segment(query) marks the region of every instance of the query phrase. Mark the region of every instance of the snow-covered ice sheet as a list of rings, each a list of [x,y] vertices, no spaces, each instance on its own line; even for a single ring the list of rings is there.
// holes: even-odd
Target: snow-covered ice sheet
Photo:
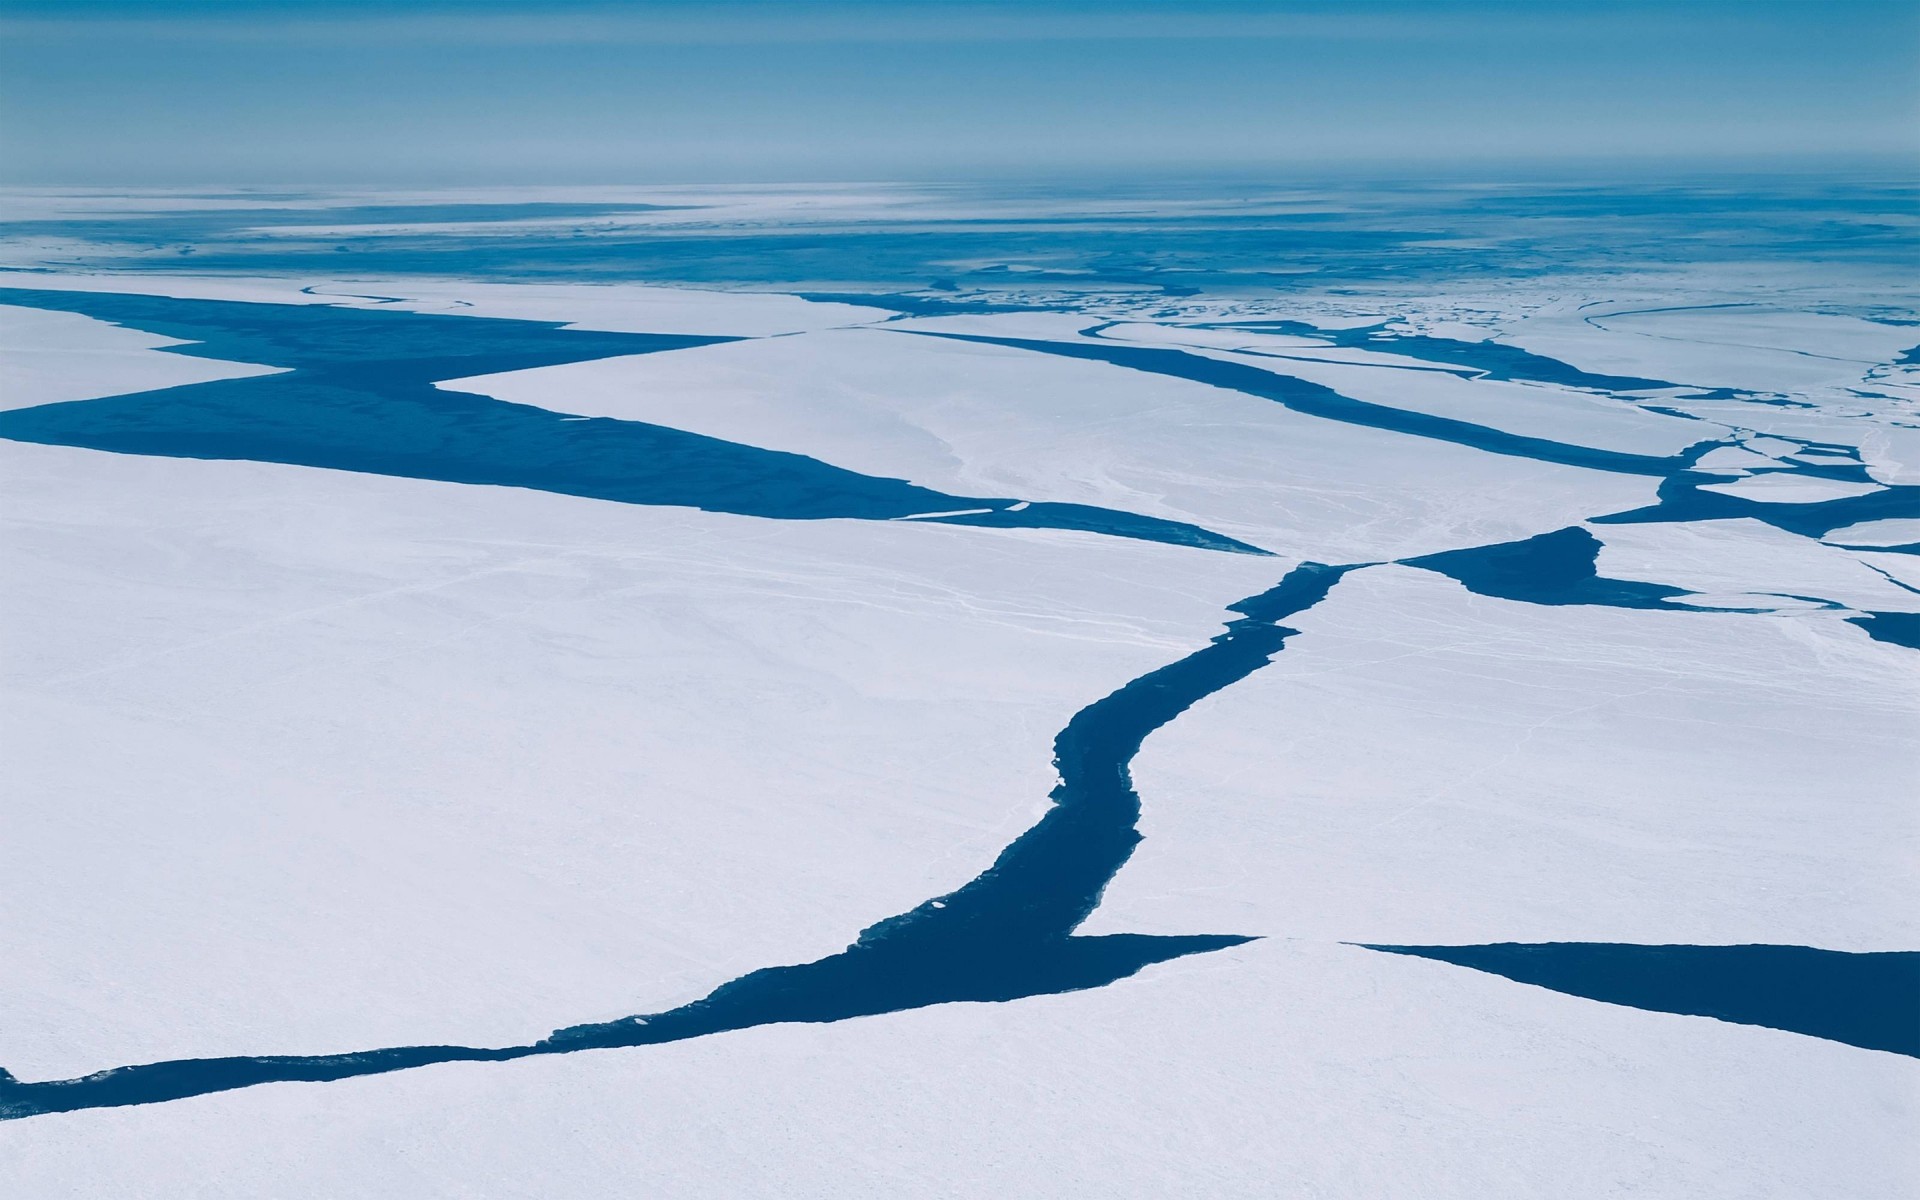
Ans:
[[[395,279],[33,276],[16,285],[552,321],[593,329],[743,340],[437,382],[547,412],[656,424],[952,494],[1075,504],[1202,526],[1274,552],[1267,557],[1062,529],[980,529],[922,520],[785,520],[344,470],[0,441],[0,620],[10,630],[0,724],[17,793],[0,846],[0,943],[9,964],[0,1064],[26,1085],[171,1058],[357,1053],[390,1046],[523,1045],[564,1026],[664,1013],[758,969],[830,957],[871,925],[967,884],[1050,809],[1056,739],[1118,688],[1153,695],[1251,638],[1264,655],[1154,726],[1133,765],[1143,836],[1081,933],[1260,939],[1155,964],[1095,989],[745,1029],[658,1045],[261,1086],[0,1122],[0,1185],[20,1196],[575,1195],[1896,1195],[1914,1188],[1920,1059],[1778,1028],[1611,1004],[1369,946],[1553,943],[1787,945],[1866,954],[1920,949],[1912,779],[1920,769],[1920,676],[1903,631],[1920,607],[1911,555],[1851,547],[1903,545],[1907,430],[1845,390],[1888,364],[1911,329],[1822,314],[1669,315],[1695,301],[1515,300],[1500,336],[1580,367],[1755,394],[1653,395],[1449,375],[1371,348],[1264,358],[1301,347],[1141,319],[1138,305],[893,320],[882,306],[757,293]],[[11,408],[237,377],[261,368],[165,353],[166,339],[67,313],[0,310]],[[1238,362],[1413,417],[1402,430],[1296,410],[1248,392],[1046,350],[1126,339]],[[1534,594],[1498,566],[1540,534],[1594,549],[1595,586]],[[1263,617],[1259,599],[1304,559],[1356,567],[1298,610]],[[1475,588],[1392,559],[1486,549],[1493,574]],[[1488,332],[1432,296],[1407,306],[1413,329],[1465,340]],[[1693,494],[1750,504],[1734,517],[1692,520]],[[1530,448],[1604,451],[1585,467],[1528,458]],[[1435,416],[1477,432],[1425,437]],[[1322,304],[1317,328],[1359,327]]]
[[[1343,562],[1391,558],[1538,533],[1594,513],[1639,507],[1654,498],[1653,481],[1477,453],[1463,448],[1301,416],[1267,400],[1201,384],[997,346],[904,335],[884,329],[854,329],[725,344],[672,354],[610,359],[457,382],[460,389],[587,415],[649,421],[815,457],[873,474],[902,476],[917,484],[961,494],[1009,495],[1103,506],[1202,525],[1284,555]]]
[[[1050,741],[1076,708],[1217,632],[1224,604],[1268,586],[1284,569],[1273,561],[1070,534],[1001,534],[917,523],[765,521],[260,464],[204,463],[2,443],[10,511],[43,514],[8,524],[6,626],[35,632],[9,655],[8,760],[35,788],[16,802],[0,880],[16,987],[0,1060],[23,1079],[73,1076],[116,1061],[539,1036],[557,1025],[671,1006],[757,966],[829,954],[867,923],[967,880],[1039,812],[1052,781]]]
[[[1830,532],[1825,539],[1836,544],[1858,546],[1895,546],[1920,544],[1920,519],[1895,519],[1868,521]]]
[[[1233,356],[1237,360],[1326,385],[1357,399],[1501,427],[1518,433],[1634,453],[1672,455],[1703,438],[1698,424],[1622,403],[1620,399],[1562,387],[1468,378],[1425,361],[1397,356],[1388,351],[1302,352],[1290,347]],[[1198,346],[1226,356],[1234,347],[1208,347],[1209,338],[1194,339],[1195,331],[1163,327],[1120,326],[1104,332],[1102,337],[1153,344]]]
[[[1920,1166],[1904,1121],[1915,1087],[1911,1060],[1772,1031],[1602,1005],[1439,964],[1347,947],[1269,939],[1213,956],[1162,965],[1109,988],[1006,1005],[951,1005],[830,1026],[776,1026],[667,1046],[494,1066],[452,1066],[315,1087],[281,1086],[130,1109],[58,1115],[0,1126],[9,1177],[28,1195],[198,1196],[224,1200],[280,1194],[508,1197],[527,1200],[626,1193],[725,1200],[744,1195],[877,1198],[1094,1195],[1193,1198],[1316,1195],[1409,1199],[1640,1194],[1702,1198],[1902,1195]]]
[[[1802,391],[1859,382],[1871,369],[1887,362],[1917,341],[1913,327],[1773,306],[1722,302],[1699,304],[1678,300],[1645,305],[1598,304],[1569,311],[1537,314],[1517,323],[1508,335],[1517,345],[1591,369],[1607,371],[1633,368],[1700,388],[1741,388],[1768,392]]]
[[[1141,850],[1108,891],[1093,928],[1258,928],[1341,941],[1411,944],[1562,941],[1711,944],[1786,943],[1855,950],[1904,949],[1920,941],[1913,872],[1920,828],[1911,800],[1912,769],[1920,762],[1920,683],[1907,652],[1875,644],[1835,617],[1641,611],[1579,605],[1545,607],[1476,596],[1436,574],[1388,566],[1350,574],[1323,605],[1289,620],[1304,632],[1270,668],[1200,705],[1149,743],[1134,768],[1147,805]]]
[[[1598,562],[1600,574],[1615,578],[1660,581],[1699,593],[1745,593],[1749,605],[1772,599],[1813,598],[1860,610],[1920,611],[1920,596],[1889,580],[1869,556],[1851,553],[1746,518],[1671,524],[1597,526],[1603,543]],[[1848,544],[1851,539],[1837,536],[1831,540]]]
[[[179,341],[103,323],[80,315],[0,305],[0,410],[100,397],[156,388],[276,373],[275,367],[212,361],[159,352]]]
[[[1813,503],[1831,499],[1868,494],[1878,490],[1880,485],[1870,481],[1855,481],[1800,477],[1770,473],[1752,475],[1729,482],[1703,485],[1703,490],[1769,503]]]

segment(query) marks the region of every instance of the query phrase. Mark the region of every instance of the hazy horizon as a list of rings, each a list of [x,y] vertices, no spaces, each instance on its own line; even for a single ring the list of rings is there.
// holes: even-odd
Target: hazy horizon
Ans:
[[[1460,4],[986,2],[905,6],[862,2],[569,4],[246,0],[214,6],[171,0],[109,0],[86,9],[38,0],[0,0],[0,184],[150,187],[334,184],[406,186],[1136,177],[1562,171],[1570,169],[1817,170],[1829,162],[1905,170],[1920,150],[1920,6],[1883,2]]]

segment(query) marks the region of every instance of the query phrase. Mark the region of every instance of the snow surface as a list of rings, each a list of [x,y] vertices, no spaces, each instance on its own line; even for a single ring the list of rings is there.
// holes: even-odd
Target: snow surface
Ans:
[[[678,1197],[1329,1196],[1478,1200],[1491,1196],[1898,1196],[1910,1191],[1920,1160],[1909,1133],[1916,1073],[1910,1060],[1766,1030],[1601,1005],[1426,961],[1329,944],[1272,939],[1158,968],[1108,988],[1005,1005],[949,1005],[835,1025],[770,1027],[658,1047],[491,1066],[449,1066],[320,1086],[275,1086],[139,1108],[41,1117],[0,1128],[16,1190],[34,1196],[489,1196],[529,1200],[635,1194]]]
[[[1920,596],[1889,581],[1869,564],[1872,559],[1777,529],[1750,518],[1674,524],[1598,526],[1593,531],[1604,541],[1597,563],[1600,574],[1611,578],[1658,581],[1700,592],[1745,594],[1747,606],[1763,605],[1769,597],[1815,597],[1864,611],[1920,611]]]
[[[1088,535],[985,532],[919,523],[769,521],[271,465],[140,458],[1,442],[9,510],[47,514],[7,526],[5,625],[35,632],[11,653],[5,717],[13,769],[36,784],[1,852],[7,947],[22,991],[0,1036],[0,1061],[22,1079],[69,1077],[116,1062],[429,1042],[527,1040],[565,1024],[673,1007],[753,968],[837,951],[864,925],[965,882],[1040,813],[1052,782],[1051,739],[1078,707],[1217,633],[1224,605],[1272,585],[1284,563]]]
[[[906,335],[886,329],[848,329],[452,381],[447,386],[569,412],[655,422],[731,440],[804,453],[842,466],[956,493],[1095,504],[1193,523],[1286,555],[1340,562],[1386,559],[1532,535],[1598,513],[1652,504],[1656,481],[1486,454],[1410,436],[1366,430],[1291,412],[1271,401],[1229,390],[1013,348]]]
[[[177,340],[114,326],[78,315],[0,304],[0,410],[102,397],[149,389],[276,373],[280,368],[222,362],[160,352],[161,348],[183,344]]]
[[[8,965],[0,1066],[35,1081],[168,1057],[329,1052],[418,1043],[498,1044],[686,1002],[751,969],[832,954],[866,925],[966,882],[1046,809],[1052,738],[1079,708],[1217,635],[1231,602],[1271,587],[1296,561],[1375,562],[1528,537],[1653,503],[1657,480],[1511,458],[1302,415],[1240,392],[910,330],[1071,339],[1095,322],[1079,312],[888,321],[875,309],[763,294],[456,282],[33,276],[16,285],[451,311],[752,340],[448,383],[561,412],[657,422],[969,495],[1092,503],[1201,524],[1277,552],[1269,559],[1071,533],[900,522],[775,521],[258,463],[151,458],[0,441],[0,622],[7,630],[0,726],[12,789],[0,851],[0,949]],[[1601,576],[1665,584],[1749,613],[1535,605],[1477,595],[1435,572],[1384,564],[1347,575],[1270,665],[1155,732],[1134,763],[1145,838],[1084,931],[1250,934],[1260,941],[1160,964],[1099,990],[735,1032],[675,1044],[296,1084],[0,1122],[0,1193],[25,1197],[492,1196],[1895,1196],[1920,1187],[1920,1061],[1781,1031],[1607,1005],[1354,943],[1786,943],[1855,951],[1920,949],[1913,781],[1920,772],[1920,679],[1913,650],[1870,639],[1848,616],[1918,610],[1911,555],[1844,550],[1849,532],[1900,545],[1894,521],[1811,540],[1749,520],[1595,525]],[[1695,441],[1759,433],[1712,465],[1768,469],[1714,489],[1787,504],[1877,488],[1790,474],[1798,437],[1853,446],[1886,483],[1920,460],[1909,433],[1841,398],[1900,338],[1828,314],[1625,314],[1662,305],[1566,301],[1511,315],[1502,337],[1586,368],[1789,395],[1810,408],[1676,400],[1687,421],[1572,389],[1462,380],[1357,350],[1306,363],[1238,357],[1367,399],[1574,443],[1666,456]],[[0,390],[14,407],[243,375],[259,369],[165,354],[166,340],[63,314],[3,309]],[[1135,322],[1126,336],[1234,355],[1233,343]],[[1433,329],[1466,335],[1443,303],[1426,301]]]
[[[1093,918],[1095,930],[1256,929],[1320,939],[1396,944],[1576,941],[1703,944],[1784,943],[1853,950],[1901,949],[1920,942],[1920,909],[1909,903],[1918,819],[1911,803],[1913,768],[1920,760],[1920,676],[1910,663],[1826,613],[1797,617],[1536,606],[1473,595],[1442,576],[1391,566],[1350,575],[1324,605],[1288,620],[1304,632],[1267,670],[1210,699],[1151,740],[1136,763],[1146,839]]]
[[[1894,546],[1920,543],[1920,519],[1889,519],[1863,522],[1832,531],[1824,539],[1839,545],[1873,546]]]
[[[1846,497],[1864,495],[1880,490],[1880,484],[1768,473],[1752,475],[1729,482],[1703,485],[1702,490],[1740,497],[1765,503],[1812,503]]]
[[[1696,305],[1676,298],[1665,303],[1624,305],[1600,304],[1568,312],[1544,313],[1518,323],[1506,339],[1537,353],[1559,358],[1588,370],[1642,374],[1706,388],[1732,387],[1765,391],[1799,391],[1856,382],[1868,371],[1915,344],[1915,330],[1856,318],[1746,304]]]

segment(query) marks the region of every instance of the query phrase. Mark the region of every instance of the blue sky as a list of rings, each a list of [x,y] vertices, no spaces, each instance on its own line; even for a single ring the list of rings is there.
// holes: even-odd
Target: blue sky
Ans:
[[[938,178],[1061,173],[1277,173],[1333,165],[1543,164],[1625,158],[1691,164],[1801,161],[1811,156],[1914,155],[1920,120],[1920,5],[1904,1],[1470,2],[998,2],[528,3],[521,0],[0,0],[0,179],[17,183],[184,186],[255,183],[496,183]]]

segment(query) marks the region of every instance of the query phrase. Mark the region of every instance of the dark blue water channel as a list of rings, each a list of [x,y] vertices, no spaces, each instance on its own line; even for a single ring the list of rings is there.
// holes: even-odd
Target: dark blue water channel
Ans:
[[[0,438],[138,454],[274,462],[452,482],[523,487],[591,498],[786,519],[895,519],[933,513],[938,523],[1078,530],[1248,554],[1262,550],[1198,526],[1093,506],[952,495],[899,480],[865,475],[808,457],[754,447],[645,422],[576,416],[433,386],[439,381],[606,357],[697,348],[733,339],[573,330],[553,323],[309,305],[261,304],[84,292],[0,288],[0,302],[74,312],[189,342],[168,351],[204,358],[291,368],[287,373],[0,412]],[[1705,440],[1674,456],[1650,456],[1575,445],[1356,399],[1297,377],[1174,348],[923,333],[1089,360],[1257,395],[1307,415],[1540,461],[1660,479],[1657,504],[1594,521],[1684,521],[1747,517],[1813,537],[1863,520],[1920,515],[1920,487],[1900,486],[1820,503],[1776,504],[1702,490],[1727,478],[1692,469],[1701,456],[1733,439]],[[1794,472],[1824,479],[1871,483],[1858,461],[1794,464]]]
[[[434,386],[437,381],[601,358],[695,348],[736,339],[581,331],[550,323],[308,305],[244,303],[84,292],[0,289],[0,302],[77,313],[193,343],[167,349],[196,357],[292,368],[282,373],[0,412],[0,438],[132,454],[270,462],[448,482],[508,486],[643,505],[668,505],[779,519],[895,519],[929,513],[953,513],[933,521],[991,527],[1069,529],[1246,554],[1265,551],[1194,525],[1090,506],[949,495],[900,480],[863,475],[806,456],[769,450],[639,421],[581,417]]]
[[[1200,383],[1266,399],[1301,414],[1361,427],[1399,433],[1509,457],[1659,479],[1656,503],[1636,510],[1590,517],[1591,521],[1609,523],[1678,522],[1748,518],[1813,538],[1860,521],[1920,516],[1920,485],[1880,485],[1859,461],[1793,462],[1783,469],[1800,476],[1876,486],[1873,492],[1818,502],[1776,502],[1706,490],[1711,485],[1730,483],[1731,478],[1694,468],[1711,450],[1740,444],[1734,435],[1695,443],[1676,455],[1656,456],[1609,450],[1516,434],[1480,424],[1354,399],[1326,386],[1275,371],[1177,348],[1094,341],[1073,342],[908,330],[915,335],[981,343],[1110,364],[1127,369]],[[1804,450],[1851,449],[1801,441]]]
[[[1267,664],[1295,631],[1277,622],[1322,601],[1348,568],[1305,563],[1290,572],[1276,587],[1229,607],[1237,616],[1207,646],[1129,683],[1076,713],[1054,742],[1058,779],[1048,812],[980,875],[959,889],[868,927],[845,951],[811,963],[762,969],[722,985],[704,998],[667,1012],[561,1029],[539,1042],[512,1047],[412,1046],[313,1056],[255,1056],[183,1060],[124,1066],[69,1081],[22,1082],[0,1071],[0,1118],[157,1102],[271,1082],[328,1081],[456,1061],[498,1061],[592,1049],[658,1044],[773,1023],[834,1021],[958,1001],[1002,1001],[1103,986],[1159,961],[1245,943],[1245,935],[1074,935],[1141,839],[1136,827],[1141,808],[1129,767],[1145,738],[1200,699],[1230,686]]]
[[[1869,636],[1878,641],[1920,650],[1920,613],[1900,612],[1872,612],[1849,618],[1849,622],[1863,629]]]
[[[638,422],[589,420],[432,387],[434,381],[585,359],[688,348],[723,340],[567,330],[551,324],[374,311],[0,289],[0,301],[72,311],[200,343],[175,352],[295,368],[291,373],[0,413],[0,437],[134,453],[279,462],[786,518],[906,516],[969,507],[990,511],[944,518],[959,522],[1078,529],[1221,549],[1254,549],[1202,529],[1109,510],[950,496],[818,462]],[[23,1083],[0,1071],[0,1117],[147,1103],[277,1081],[326,1081],[453,1061],[489,1061],[672,1041],[778,1022],[825,1022],[956,1001],[995,1001],[1102,986],[1158,961],[1243,943],[1244,935],[1074,936],[1140,838],[1129,764],[1145,737],[1197,701],[1264,666],[1293,633],[1278,621],[1319,602],[1349,568],[1303,564],[1273,589],[1230,607],[1239,616],[1208,645],[1078,712],[1054,742],[1060,779],[1047,814],[967,886],[867,928],[847,950],[812,963],[757,970],[673,1011],[559,1030],[544,1040],[512,1047],[414,1046],[314,1056],[256,1056],[135,1064],[75,1080]],[[1912,955],[1846,955],[1800,947],[1567,946],[1371,947],[1435,958],[1618,1004],[1763,1025],[1913,1054],[1897,1014],[1913,1010]],[[1920,488],[1894,488],[1818,504],[1768,504],[1699,490],[1724,478],[1692,469],[1714,440],[1665,458],[1582,447],[1352,399],[1314,383],[1173,348],[932,334],[1090,360],[1246,392],[1310,415],[1539,461],[1660,478],[1658,504],[1596,521],[1698,520],[1747,515],[1812,537],[1857,521],[1920,514]],[[1668,608],[1679,589],[1597,576],[1595,536],[1578,526],[1515,542],[1407,559],[1480,593],[1533,603]],[[1855,621],[1881,640],[1914,644],[1908,614],[1870,614]],[[1810,476],[1865,479],[1858,462],[1797,466]]]
[[[1621,473],[1664,478],[1685,465],[1685,458],[1652,456],[1588,447],[1521,435],[1466,421],[1354,399],[1323,385],[1273,371],[1174,348],[1093,341],[1071,342],[914,330],[917,335],[1009,347],[1064,357],[1109,363],[1127,369],[1225,388],[1270,400],[1298,413],[1367,428],[1402,433],[1508,456]]]
[[[1373,945],[1367,948],[1451,963],[1571,995],[1652,1011],[1703,1016],[1733,1023],[1762,1026],[1920,1058],[1920,952],[1851,953],[1788,945],[1647,945],[1596,943],[1501,944],[1456,946]]]
[[[1576,526],[1518,541],[1445,552],[1402,560],[1406,564],[1448,575],[1476,594],[1543,605],[1585,604],[1632,608],[1665,608],[1687,591],[1656,584],[1599,577],[1596,566],[1602,543],[1588,531]]]
[[[1493,340],[1470,341],[1391,331],[1387,322],[1363,327],[1329,329],[1290,319],[1207,324],[1200,327],[1313,338],[1333,346],[1385,353],[1465,369],[1465,373],[1480,379],[1545,383],[1611,392],[1672,389],[1687,386],[1657,379],[1588,372],[1566,362]]]
[[[1792,533],[1817,538],[1856,523],[1882,519],[1920,517],[1920,485],[1878,485],[1874,491],[1817,502],[1789,502],[1765,501],[1707,490],[1707,485],[1732,483],[1731,478],[1682,469],[1660,482],[1656,504],[1625,512],[1595,516],[1588,519],[1599,524],[1662,523],[1750,518]],[[1858,465],[1795,465],[1793,474],[1850,482],[1873,482]]]

